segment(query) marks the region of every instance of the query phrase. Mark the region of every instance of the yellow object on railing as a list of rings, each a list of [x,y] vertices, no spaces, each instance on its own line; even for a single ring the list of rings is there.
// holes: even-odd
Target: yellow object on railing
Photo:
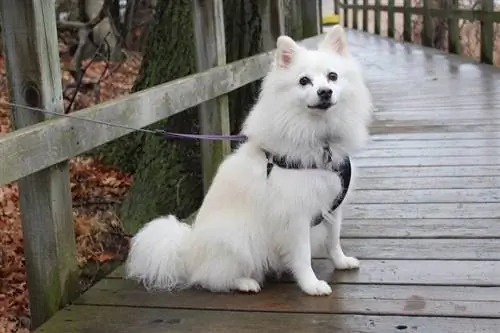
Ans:
[[[339,23],[340,22],[340,18],[339,15],[335,14],[329,14],[331,15],[326,15],[322,17],[322,24],[327,25],[334,25]]]

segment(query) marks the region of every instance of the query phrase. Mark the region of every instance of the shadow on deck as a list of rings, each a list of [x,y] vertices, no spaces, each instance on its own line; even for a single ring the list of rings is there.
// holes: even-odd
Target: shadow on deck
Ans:
[[[352,52],[361,60],[377,106],[372,144],[355,158],[360,169],[359,189],[346,209],[342,236],[345,252],[362,258],[360,271],[333,272],[332,264],[322,259],[315,260],[315,271],[334,285],[334,293],[328,297],[311,297],[304,294],[290,281],[270,282],[259,295],[228,294],[213,294],[203,291],[189,291],[175,294],[149,293],[135,283],[123,280],[119,269],[87,292],[73,305],[61,311],[36,332],[64,333],[251,332],[354,332],[499,333],[500,305],[500,114],[500,70],[437,51],[357,32],[350,31],[349,38]]]

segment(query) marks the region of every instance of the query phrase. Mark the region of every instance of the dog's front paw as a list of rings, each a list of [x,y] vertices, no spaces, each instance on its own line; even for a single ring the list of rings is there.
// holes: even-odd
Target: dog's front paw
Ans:
[[[332,259],[335,269],[342,270],[356,269],[360,267],[360,262],[357,258],[353,257],[341,256],[343,257],[335,257],[335,255]]]
[[[328,283],[322,280],[315,280],[317,281],[312,281],[309,283],[302,283],[300,286],[303,291],[308,294],[314,296],[321,296],[328,295],[332,293],[332,290]]]
[[[255,280],[250,278],[241,278],[235,281],[235,286],[238,291],[249,293],[249,292],[256,293],[257,293],[261,291],[261,287],[259,283]]]

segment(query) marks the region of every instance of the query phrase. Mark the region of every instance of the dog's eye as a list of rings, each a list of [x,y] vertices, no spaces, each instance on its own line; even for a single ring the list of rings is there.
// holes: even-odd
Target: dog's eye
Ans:
[[[302,77],[301,77],[299,81],[299,84],[303,86],[307,86],[305,85],[310,84],[312,83],[310,79],[306,76]]]
[[[329,74],[328,72],[327,78],[328,76],[328,80],[333,81],[337,81],[338,77],[338,74],[334,72],[330,72]]]

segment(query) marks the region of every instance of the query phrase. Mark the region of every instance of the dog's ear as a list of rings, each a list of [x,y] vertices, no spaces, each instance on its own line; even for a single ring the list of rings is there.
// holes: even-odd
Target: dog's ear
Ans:
[[[335,25],[330,31],[328,31],[324,39],[320,42],[318,47],[320,50],[329,51],[337,53],[341,55],[347,55],[348,53],[347,46],[347,42],[345,34],[343,27],[339,25]]]
[[[283,35],[283,36],[278,37],[277,41],[277,45],[276,62],[279,68],[288,68],[294,60],[299,49],[299,47],[292,38]]]

